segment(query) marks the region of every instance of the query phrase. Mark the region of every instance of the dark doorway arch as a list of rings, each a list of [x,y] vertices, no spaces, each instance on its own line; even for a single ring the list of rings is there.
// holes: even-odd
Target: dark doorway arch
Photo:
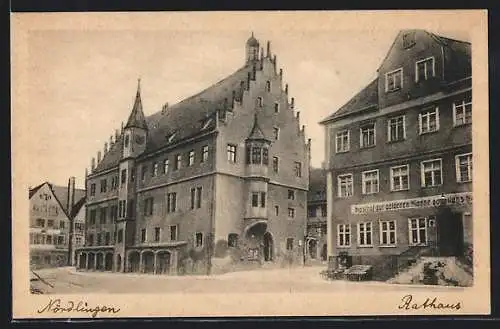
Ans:
[[[156,272],[158,274],[168,274],[170,271],[170,266],[171,256],[170,252],[166,251],[159,251],[157,254],[157,262],[156,267],[157,265]]]
[[[140,267],[140,259],[139,252],[135,251],[133,251],[128,255],[129,271],[130,272],[138,272]]]
[[[117,272],[121,272],[122,270],[122,258],[120,254],[117,255],[116,266],[116,270]]]
[[[264,260],[267,261],[272,261],[273,259],[273,240],[272,236],[270,232],[265,232],[263,236],[264,252]]]
[[[104,257],[103,253],[98,253],[97,255],[96,270],[103,270],[104,262]]]
[[[83,269],[87,267],[87,254],[85,253],[81,253],[79,256],[79,262],[78,264],[80,269]]]
[[[143,269],[144,273],[154,273],[154,253],[151,251],[144,251],[142,255]]]
[[[315,239],[310,239],[308,242],[308,249],[309,257],[312,259],[316,259],[317,257],[317,251],[318,247],[317,244],[317,240]]]
[[[105,257],[105,264],[104,269],[107,271],[112,271],[113,265],[113,254],[111,253],[107,253]]]
[[[95,269],[95,254],[93,253],[89,253],[88,256],[88,269]]]

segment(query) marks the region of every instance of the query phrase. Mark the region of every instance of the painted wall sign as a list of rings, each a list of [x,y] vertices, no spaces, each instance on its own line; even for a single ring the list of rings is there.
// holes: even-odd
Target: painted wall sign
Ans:
[[[442,195],[436,195],[432,196],[409,199],[394,200],[382,202],[361,204],[351,205],[351,213],[357,215],[371,213],[376,213],[390,211],[395,211],[407,209],[430,208],[439,206],[443,203],[443,199]],[[463,192],[459,193],[444,194],[444,203],[448,205],[472,205],[472,192]]]

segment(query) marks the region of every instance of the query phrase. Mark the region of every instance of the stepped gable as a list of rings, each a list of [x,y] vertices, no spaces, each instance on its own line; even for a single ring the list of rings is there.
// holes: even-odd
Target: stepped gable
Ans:
[[[363,111],[378,107],[378,78],[375,78],[369,85],[364,88],[359,92],[337,111],[319,123],[324,123],[335,119],[339,119],[346,116],[356,113],[363,112]]]

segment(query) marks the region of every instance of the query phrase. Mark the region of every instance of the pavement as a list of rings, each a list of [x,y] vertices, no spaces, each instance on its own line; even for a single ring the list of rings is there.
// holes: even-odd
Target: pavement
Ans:
[[[66,267],[50,269],[44,269],[36,271],[39,277],[32,276],[31,286],[46,294],[52,294],[109,293],[113,294],[120,293],[140,294],[155,293],[279,293],[288,292],[293,293],[310,292],[350,292],[357,289],[376,291],[400,291],[409,292],[415,290],[432,289],[433,293],[440,290],[447,291],[451,289],[465,289],[467,288],[452,287],[392,284],[381,282],[370,281],[360,282],[338,281],[328,281],[322,278],[319,273],[325,268],[317,265],[309,267],[304,267],[280,269],[268,269],[234,272],[224,274],[207,276],[206,275],[174,276],[127,273],[93,272],[76,271],[74,267]]]

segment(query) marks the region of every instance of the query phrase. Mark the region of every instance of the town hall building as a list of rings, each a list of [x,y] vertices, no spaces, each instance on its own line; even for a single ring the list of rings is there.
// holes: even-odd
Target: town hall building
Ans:
[[[77,250],[77,265],[79,269],[158,274],[208,274],[264,266],[288,266],[302,263],[306,231],[306,217],[310,151],[310,143],[300,122],[299,114],[283,80],[283,71],[277,67],[277,57],[272,54],[269,41],[265,53],[259,42],[253,35],[247,40],[243,65],[233,73],[201,92],[174,105],[165,104],[161,110],[147,117],[144,112],[139,82],[134,102],[127,121],[92,162],[90,171],[86,177],[87,198],[86,211],[86,244]]]
[[[326,139],[328,254],[331,266],[363,264],[373,266],[374,276],[382,278],[390,277],[403,261],[425,255],[462,257],[473,246],[472,235],[473,218],[472,203],[473,154],[472,149],[472,90],[471,43],[443,37],[423,30],[404,30],[399,33],[377,71],[377,77],[343,106],[321,122],[324,126]]]

